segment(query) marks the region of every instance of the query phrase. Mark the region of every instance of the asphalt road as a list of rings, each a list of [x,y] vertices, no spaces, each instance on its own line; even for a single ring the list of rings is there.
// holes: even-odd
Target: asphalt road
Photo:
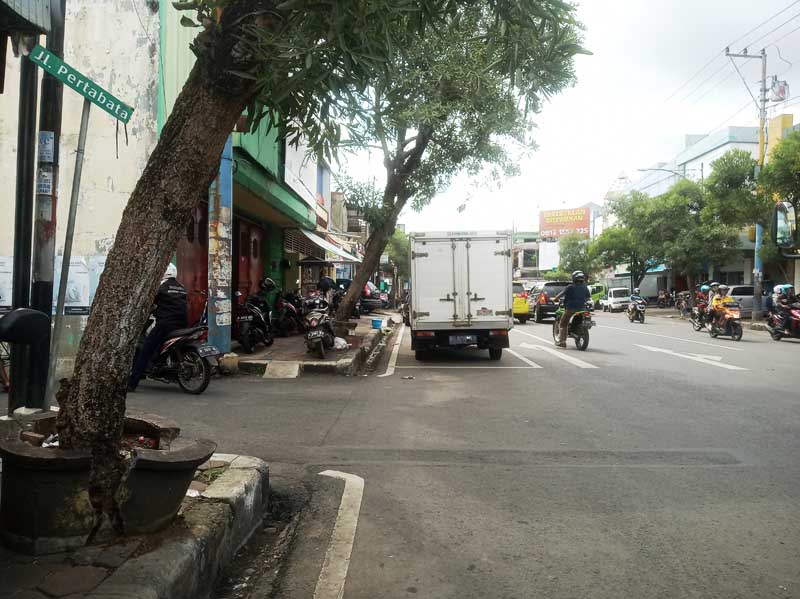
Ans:
[[[192,398],[167,387],[144,384],[128,404],[178,419],[187,435],[216,438],[222,451],[255,455],[270,461],[275,481],[301,478],[313,492],[278,596],[293,599],[313,597],[339,508],[343,482],[318,474],[330,469],[363,477],[364,489],[344,591],[344,599],[405,598],[745,598],[800,597],[800,342],[770,340],[766,334],[747,330],[741,343],[693,332],[688,323],[652,317],[645,325],[629,323],[622,314],[597,314],[588,351],[552,349],[551,323],[518,325],[511,334],[512,351],[494,363],[480,350],[444,352],[425,362],[415,361],[406,334],[392,376],[378,378],[387,368],[388,351],[375,374],[358,378],[306,377],[288,382],[244,377],[214,381],[206,394]]]

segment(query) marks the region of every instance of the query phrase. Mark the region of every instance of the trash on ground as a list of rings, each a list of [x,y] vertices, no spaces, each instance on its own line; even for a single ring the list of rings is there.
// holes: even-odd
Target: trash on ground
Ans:
[[[413,380],[416,378],[413,376],[402,376],[403,380]]]
[[[43,442],[41,446],[46,448],[53,447],[59,447],[58,433],[49,435]]]
[[[335,337],[334,342],[334,348],[338,351],[347,350],[352,346],[344,338],[340,337]]]

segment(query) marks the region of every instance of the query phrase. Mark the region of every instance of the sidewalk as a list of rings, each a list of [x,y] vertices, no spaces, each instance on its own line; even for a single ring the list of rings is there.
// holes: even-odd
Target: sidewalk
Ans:
[[[233,344],[232,351],[239,355],[239,370],[261,375],[267,378],[294,378],[301,372],[321,372],[335,374],[354,375],[383,338],[382,330],[372,328],[372,320],[382,319],[384,327],[390,326],[389,321],[396,323],[402,320],[397,312],[381,311],[359,317],[353,334],[344,338],[350,346],[347,350],[327,350],[324,360],[308,352],[303,334],[296,334],[286,338],[276,337],[272,346],[266,348],[262,345],[252,354],[244,354],[237,342]]]

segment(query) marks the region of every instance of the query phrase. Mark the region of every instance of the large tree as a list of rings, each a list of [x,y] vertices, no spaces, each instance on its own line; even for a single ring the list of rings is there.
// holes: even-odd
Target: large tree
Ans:
[[[723,224],[740,228],[755,224],[767,225],[773,204],[759,186],[756,177],[757,163],[747,151],[733,148],[712,163],[712,171],[706,182],[708,196],[705,208],[707,220],[715,220]]]
[[[576,270],[581,270],[591,279],[598,269],[598,263],[596,257],[589,253],[589,249],[590,241],[583,235],[575,233],[562,236],[559,241],[559,270],[570,274]]]
[[[385,186],[369,203],[372,231],[366,244],[364,260],[337,312],[340,320],[350,314],[359,292],[377,267],[379,258],[395,227],[399,214],[408,205],[419,211],[448,186],[457,173],[514,173],[517,166],[508,149],[514,145],[530,147],[532,120],[542,101],[574,82],[573,59],[581,51],[580,29],[571,7],[557,0],[544,0],[537,3],[509,3],[505,21],[498,21],[492,10],[493,3],[470,2],[439,27],[435,33],[410,46],[399,48],[390,68],[363,93],[361,103],[368,108],[366,117],[354,129],[358,143],[377,147],[383,159]]]
[[[627,263],[631,277],[631,289],[638,286],[644,278],[648,268],[653,264],[649,256],[648,249],[644,247],[631,229],[623,226],[613,226],[607,228],[590,244],[589,251],[591,256],[608,268]]]
[[[125,408],[126,383],[136,343],[161,277],[198,197],[204,196],[218,170],[222,149],[237,120],[246,110],[254,127],[261,118],[268,118],[289,140],[301,133],[315,149],[329,155],[342,136],[340,126],[363,111],[362,94],[374,81],[384,80],[400,48],[412,47],[436,35],[438,30],[465,7],[481,6],[490,12],[496,23],[498,44],[512,59],[518,20],[524,23],[546,22],[540,14],[558,10],[555,3],[521,0],[195,0],[173,3],[186,12],[185,24],[199,29],[191,48],[197,59],[127,205],[101,279],[77,357],[73,377],[61,384],[59,423],[61,447],[91,450],[90,498],[98,516],[95,531],[108,524],[119,530],[124,529],[117,490],[131,464],[119,451]],[[418,159],[424,146],[420,146],[397,167],[403,172]],[[508,60],[511,70],[526,63]],[[561,51],[556,43],[541,52]],[[421,129],[419,139],[424,141],[427,129]]]

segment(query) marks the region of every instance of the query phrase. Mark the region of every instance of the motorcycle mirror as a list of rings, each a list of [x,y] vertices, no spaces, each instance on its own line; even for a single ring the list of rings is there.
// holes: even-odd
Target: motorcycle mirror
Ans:
[[[239,297],[243,295],[241,291],[237,290],[235,293],[235,296],[238,297]]]
[[[776,245],[782,250],[797,250],[800,246],[800,239],[798,239],[798,212],[794,204],[790,202],[785,201],[777,203],[773,211],[773,217],[772,238]],[[786,252],[784,251],[784,256],[789,257],[794,256],[786,256]]]

